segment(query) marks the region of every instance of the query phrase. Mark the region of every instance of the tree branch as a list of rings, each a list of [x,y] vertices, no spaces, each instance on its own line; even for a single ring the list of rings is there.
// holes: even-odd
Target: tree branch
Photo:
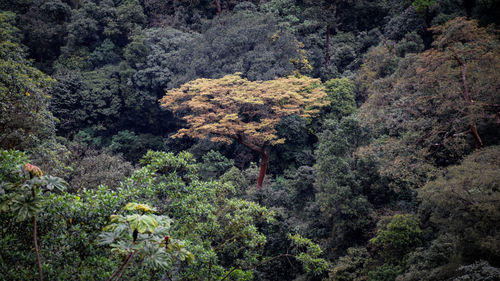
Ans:
[[[464,99],[471,105],[474,103],[470,95],[466,77],[467,71],[467,65],[465,61],[459,57],[453,46],[451,46],[451,50],[455,59],[461,66],[461,75],[463,90]],[[476,147],[477,148],[483,147],[483,143],[480,136],[479,135],[475,121],[472,121],[470,127],[470,131],[473,135],[475,139]]]
[[[236,268],[233,267],[220,281],[222,281],[226,279],[226,278],[230,276],[230,275]]]
[[[249,142],[246,142],[242,135],[243,134],[238,134],[236,138],[235,138],[238,142],[242,144],[248,148],[260,154],[261,152],[261,148],[260,148],[256,145],[253,144]]]

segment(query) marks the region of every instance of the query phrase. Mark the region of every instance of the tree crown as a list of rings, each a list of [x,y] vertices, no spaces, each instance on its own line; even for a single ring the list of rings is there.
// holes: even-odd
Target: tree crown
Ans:
[[[180,137],[187,136],[195,138],[204,138],[212,134],[211,141],[231,143],[235,139],[244,138],[246,143],[276,145],[285,141],[277,136],[275,126],[282,117],[295,114],[304,117],[312,117],[319,113],[319,108],[329,103],[325,100],[326,94],[320,80],[302,76],[298,77],[293,76],[266,81],[249,81],[237,73],[217,79],[198,79],[185,84],[179,88],[170,90],[160,101],[161,105],[184,117],[188,127],[181,129],[172,137]]]

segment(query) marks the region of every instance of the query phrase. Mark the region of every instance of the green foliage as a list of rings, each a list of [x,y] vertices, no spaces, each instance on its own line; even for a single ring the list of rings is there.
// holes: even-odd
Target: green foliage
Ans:
[[[379,248],[379,253],[383,258],[384,260],[398,263],[402,261],[401,259],[412,250],[422,244],[422,231],[419,226],[419,221],[414,215],[408,214],[403,215],[397,214],[386,220],[380,220],[376,236],[369,241],[374,245]]]
[[[120,57],[117,53],[118,51],[116,46],[110,39],[105,39],[102,44],[95,48],[95,49],[90,55],[90,59],[94,67],[98,68],[107,64],[114,64],[120,61]]]
[[[265,236],[261,234],[256,226],[256,223],[273,222],[273,213],[255,203],[239,199],[230,199],[229,196],[234,192],[234,188],[228,184],[223,184],[216,182],[201,182],[196,179],[197,166],[192,155],[188,153],[180,153],[177,157],[170,153],[156,152],[149,151],[141,161],[145,166],[142,171],[149,171],[157,174],[158,184],[158,196],[169,200],[169,204],[163,205],[162,212],[174,219],[173,228],[177,230],[171,235],[186,240],[186,248],[195,255],[196,259],[192,267],[181,268],[180,275],[187,280],[191,280],[203,276],[208,279],[220,278],[231,271],[231,267],[247,274],[247,268],[252,268],[258,261],[260,249],[266,241]],[[149,180],[140,176],[134,179],[137,183]]]
[[[352,153],[359,144],[366,140],[364,131],[359,126],[356,116],[349,116],[340,121],[332,120],[326,120],[323,131],[319,136],[319,144],[316,154],[316,178],[315,185],[317,189],[316,200],[321,212],[321,219],[327,228],[329,243],[337,251],[348,248],[358,241],[363,240],[363,230],[371,225],[372,207],[355,176],[355,171],[352,170],[353,164]]]
[[[424,50],[424,43],[421,37],[415,32],[410,32],[412,33],[407,33],[403,39],[396,44],[395,49],[396,52],[399,57],[403,57],[407,54],[414,53],[418,53]]]
[[[173,173],[177,176],[183,177],[191,179],[197,179],[196,173],[198,170],[198,166],[192,154],[186,152],[182,152],[177,155],[175,155],[172,153],[159,152],[155,151],[148,151],[142,158],[139,162],[152,171],[162,174],[167,175]]]
[[[6,149],[27,149],[35,146],[43,140],[51,138],[54,133],[54,119],[52,115],[48,110],[48,100],[47,89],[53,80],[31,65],[29,61],[25,59],[24,52],[21,46],[16,42],[10,41],[16,32],[14,28],[10,26],[9,21],[11,14],[0,13],[0,113],[0,125],[2,128],[2,135],[0,138],[0,147]]]
[[[429,9],[432,5],[434,5],[436,1],[434,0],[415,0],[412,2],[412,6],[415,7],[416,11],[421,14],[425,14]]]
[[[75,113],[80,122],[91,124],[98,124],[105,127],[109,126],[111,122],[115,120],[119,113],[121,106],[119,94],[119,78],[114,67],[108,66],[89,72],[82,73],[83,79],[82,89],[79,94],[80,95],[79,99],[80,107],[75,109]]]
[[[29,162],[28,158],[25,153],[15,150],[8,150],[0,149],[0,181],[3,185],[9,182],[19,182],[24,175],[23,171],[19,168]]]
[[[91,149],[82,144],[69,145],[71,154],[67,161],[71,169],[65,177],[69,183],[69,191],[78,191],[85,188],[89,189],[93,189],[101,185],[106,185],[109,189],[116,190],[119,186],[121,181],[132,174],[134,167],[122,157],[118,155],[112,155],[108,152],[100,150]]]
[[[3,39],[2,41],[8,41],[16,43],[19,43],[20,37],[19,33],[20,31],[19,29],[15,27],[15,18],[16,14],[12,12],[8,11],[5,11],[1,13],[0,27],[0,33]]]
[[[457,236],[458,248],[457,250],[465,261],[481,259],[488,261],[495,259],[498,255],[499,250],[498,241],[499,233],[495,223],[500,217],[497,202],[500,196],[499,187],[500,150],[498,146],[493,146],[486,149],[480,150],[470,155],[459,165],[449,167],[443,174],[433,181],[429,182],[419,193],[419,198],[423,201],[420,208],[422,213],[427,215],[431,223],[437,227],[440,233],[447,233]]]
[[[273,174],[283,174],[286,169],[296,169],[302,166],[312,166],[314,163],[314,156],[312,144],[309,140],[313,137],[313,124],[308,119],[295,115],[283,117],[276,126],[277,134],[280,139],[285,139],[284,144],[275,145],[271,151],[270,162],[274,164],[270,166],[269,169]]]
[[[329,280],[340,281],[351,281],[366,280],[365,278],[364,265],[368,262],[369,258],[368,251],[364,248],[348,248],[347,251],[347,255],[340,257],[334,265],[330,268],[329,273]]]
[[[299,249],[296,257],[302,264],[305,272],[308,273],[310,272],[314,275],[318,275],[322,273],[326,270],[328,266],[328,262],[324,259],[319,257],[322,255],[322,251],[320,247],[309,239],[305,238],[298,234],[293,235],[289,235],[289,239],[291,239],[294,245]],[[305,250],[299,250],[303,248]]]
[[[43,175],[42,171],[37,167],[26,162],[27,158],[22,152],[10,150],[11,151],[0,150],[0,161],[2,169],[0,192],[1,197],[0,206],[0,211],[9,213],[18,221],[23,221],[36,215],[41,209],[43,201],[42,193],[55,190],[62,191],[66,188],[67,183],[60,178],[48,175]]]
[[[398,181],[405,180],[410,187],[415,188],[423,185],[428,177],[433,175],[431,164],[445,166],[454,163],[472,151],[474,147],[497,143],[492,138],[494,134],[492,109],[485,104],[496,103],[497,97],[493,90],[499,81],[496,72],[497,66],[500,62],[497,50],[498,42],[487,29],[480,28],[475,22],[459,18],[433,28],[437,35],[432,49],[418,55],[408,55],[399,62],[397,70],[390,76],[376,80],[372,84],[373,93],[360,110],[361,121],[372,127],[377,138],[385,138],[385,144],[378,148],[373,144],[372,150],[379,150],[378,154],[387,162],[384,173]],[[465,83],[462,77],[465,70]],[[449,91],[453,88],[461,91]]]
[[[130,33],[132,31],[136,28],[141,26],[146,23],[146,17],[144,13],[143,9],[138,0],[125,0],[118,6],[116,10],[117,20],[117,24],[119,28],[123,29],[126,34]]]
[[[18,27],[22,30],[23,36],[22,43],[28,47],[28,52],[30,57],[35,59],[34,65],[46,72],[52,71],[52,62],[59,56],[61,47],[65,44],[66,29],[71,17],[71,10],[68,4],[61,0],[27,0],[22,2],[26,7],[20,9],[16,18]]]
[[[404,10],[393,17],[391,17],[388,23],[384,27],[384,36],[389,39],[398,41],[402,39],[407,33],[415,32],[420,35],[425,35],[426,23],[424,19],[420,13],[412,6],[411,6],[404,9]],[[382,42],[388,47],[394,43],[390,42]],[[427,2],[427,0],[422,0],[424,1],[416,0],[419,2]]]
[[[324,83],[328,101],[331,103],[326,110],[327,114],[327,118],[340,120],[343,117],[345,117],[354,113],[357,111],[355,101],[355,87],[354,83],[350,80],[346,78],[339,78],[335,79],[332,79]]]
[[[214,280],[223,278],[227,274],[233,277],[247,279],[252,276],[252,270],[259,264],[266,238],[259,230],[259,226],[274,222],[274,212],[255,203],[230,197],[235,189],[230,185],[217,182],[199,182],[196,175],[197,165],[190,153],[182,153],[177,156],[170,153],[150,151],[142,161],[144,167],[139,169],[114,192],[103,186],[89,190],[81,189],[77,196],[66,193],[45,195],[40,205],[44,210],[40,223],[41,243],[47,246],[42,249],[45,267],[51,267],[46,272],[51,280],[64,279],[74,274],[80,278],[100,279],[109,277],[112,271],[119,266],[114,253],[130,254],[137,250],[130,262],[136,270],[124,271],[123,279],[134,280],[150,277],[152,268],[165,270],[184,280],[196,280],[203,278]],[[7,227],[18,236],[10,240],[0,239],[2,243],[12,246],[24,237],[22,225],[14,225],[9,222]],[[107,219],[118,209],[124,209],[124,215],[111,216],[111,226],[104,228],[105,232],[98,238],[102,228],[109,224]],[[30,268],[30,261],[25,258],[18,258],[19,269]],[[95,243],[100,239],[116,250],[111,253]],[[157,206],[156,215],[151,214],[152,208],[144,204],[126,204],[131,201],[144,202]],[[11,262],[15,259],[14,253],[2,253],[1,257]],[[137,233],[136,243],[132,243],[135,229]],[[169,235],[169,244],[162,244]],[[30,249],[19,248],[23,254]],[[141,260],[145,266],[139,266]]]
[[[43,192],[53,191],[55,189],[62,191],[65,189],[67,184],[60,178],[48,175],[44,175],[40,168],[29,163],[22,165],[14,166],[22,171],[20,177],[10,177],[10,181],[4,182],[7,177],[3,176],[0,185],[0,220],[5,214],[6,221],[10,224],[17,224],[33,217],[33,227],[32,231],[40,281],[43,279],[43,270],[40,258],[40,251],[38,246],[37,221],[37,213],[42,210],[42,205],[44,201]],[[1,150],[1,158],[0,163],[13,159],[22,160],[23,155],[14,151],[5,151]],[[11,170],[15,168],[12,167],[5,170]],[[15,161],[10,165],[16,165]],[[2,231],[6,232],[7,228]]]
[[[104,232],[100,234],[99,241],[100,244],[109,245],[112,247],[112,251],[126,255],[131,255],[139,256],[141,261],[151,270],[168,270],[172,268],[176,262],[176,260],[192,262],[195,256],[184,248],[184,241],[182,241],[169,237],[171,224],[172,220],[165,216],[157,216],[150,213],[155,210],[145,204],[129,203],[125,206],[124,210],[134,212],[139,212],[143,214],[134,213],[125,216],[119,215],[112,215],[110,218],[111,224],[103,228]]]
[[[115,135],[112,136],[111,143],[109,147],[110,150],[115,153],[122,153],[128,161],[136,161],[140,159],[148,150],[161,150],[163,147],[163,142],[161,137],[156,136],[149,134],[137,134],[131,131],[126,130],[120,131]]]
[[[47,280],[130,280],[320,280],[329,275],[329,280],[396,280],[400,281],[451,280],[498,280],[499,240],[498,223],[498,114],[499,56],[498,28],[488,24],[499,23],[499,1],[371,0],[314,1],[310,0],[175,0],[0,0],[0,225],[0,280],[36,280],[36,254],[32,246],[33,230],[37,230],[42,270]],[[266,148],[271,162],[265,186],[260,191],[253,188],[258,170],[253,153],[241,144],[223,145],[208,141],[172,140],[168,137],[185,125],[157,104],[165,92],[183,85],[191,86],[178,94],[182,101],[191,93],[210,102],[192,102],[178,114],[186,116],[199,109],[207,111],[210,120],[224,117],[219,133],[235,127],[235,114],[251,124],[240,138],[259,137],[259,133],[272,127],[272,136],[261,142],[277,141]],[[300,72],[322,81],[329,104],[315,120],[287,114],[277,122],[265,117],[272,110],[290,105],[293,81],[282,78],[293,73],[300,80]],[[191,81],[209,81],[213,89],[222,89],[221,77],[237,72],[251,84],[267,85],[258,89],[250,87],[238,92],[220,90],[227,95],[249,101],[245,106],[214,114],[215,98],[198,94]],[[265,107],[254,99],[261,90],[271,98],[279,97],[276,108]],[[189,153],[154,152],[149,150],[192,151],[200,163]],[[316,85],[305,90],[304,98],[312,98]],[[70,183],[66,191],[61,179],[41,173],[61,176]],[[201,137],[218,137],[202,132]]]
[[[204,180],[215,179],[219,178],[221,176],[231,168],[234,164],[234,160],[230,160],[225,157],[220,153],[216,151],[211,150],[202,156],[203,161],[200,165],[199,172],[200,178]]]
[[[496,267],[491,266],[488,262],[480,260],[472,264],[460,267],[457,271],[456,277],[453,278],[453,281],[483,281],[499,279],[500,277],[500,269]]]
[[[433,280],[441,280],[450,278],[455,270],[460,259],[457,247],[459,243],[457,237],[453,235],[446,234],[441,235],[431,242],[429,247],[427,248],[420,247],[408,255],[407,263],[407,268],[403,274],[398,277],[398,280],[404,281]]]
[[[396,278],[402,271],[402,267],[400,266],[396,266],[388,264],[384,264],[384,265],[378,267],[375,270],[368,272],[368,281],[392,281],[396,280]]]

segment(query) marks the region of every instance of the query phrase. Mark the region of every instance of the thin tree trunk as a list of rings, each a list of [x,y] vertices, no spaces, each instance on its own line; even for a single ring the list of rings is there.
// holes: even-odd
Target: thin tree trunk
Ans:
[[[220,281],[224,281],[223,280],[227,279],[227,276],[228,278],[231,274],[236,268],[232,268]]]
[[[38,243],[37,238],[37,224],[36,211],[33,215],[33,238],[34,244],[37,260],[37,264],[39,272],[39,280],[42,281],[43,281],[43,274],[42,270],[41,259],[39,251]],[[35,200],[36,195],[34,187],[32,187],[31,190],[33,200]],[[33,177],[30,173],[30,179]]]
[[[268,154],[266,150],[266,144],[264,144],[260,152],[261,159],[260,170],[257,182],[257,189],[260,189],[263,185],[264,178],[267,170],[269,158],[268,160]]]
[[[109,278],[108,281],[110,281],[114,279],[114,278],[120,271],[124,265],[125,260],[113,273]]]
[[[116,281],[120,280],[128,265],[131,259],[135,253],[136,252],[131,252],[125,261],[125,262],[120,273],[118,274],[116,280],[114,281]]]
[[[39,273],[39,280],[42,281],[43,281],[43,277],[41,261],[38,244],[37,239],[37,221],[36,214],[34,214],[33,219],[34,226],[33,227],[33,237],[35,249],[37,260],[38,267]]]
[[[329,64],[330,60],[330,54],[329,50],[330,40],[330,28],[331,30],[330,24],[327,24],[326,29],[326,37],[325,54],[325,69],[328,69]]]
[[[215,0],[215,2],[217,9],[218,16],[220,17],[222,11],[221,7],[220,0]]]
[[[118,281],[121,277],[126,268],[127,267],[130,260],[135,253],[135,251],[134,251],[130,253],[129,254],[123,262],[118,268],[110,277],[107,281],[111,281],[116,275],[117,279],[114,281]],[[138,231],[135,229],[133,232],[133,239],[132,244],[135,244],[138,235]]]
[[[464,60],[461,59],[456,52],[453,47],[451,49],[454,55],[454,57],[458,62],[461,66],[461,77],[463,89],[463,96],[465,101],[471,105],[474,103],[470,95],[466,77],[467,71],[467,65]],[[470,131],[474,137],[475,142],[475,146],[476,148],[480,148],[484,145],[483,144],[482,140],[477,130],[476,122],[472,119],[470,126]]]
[[[478,133],[476,123],[473,121],[470,127],[471,132],[473,135],[475,139],[475,147],[477,148],[481,148],[483,145],[482,139],[480,137]]]

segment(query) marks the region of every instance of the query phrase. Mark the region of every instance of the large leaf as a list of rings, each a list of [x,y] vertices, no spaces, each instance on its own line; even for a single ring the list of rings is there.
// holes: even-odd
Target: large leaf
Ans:
[[[127,220],[129,223],[132,230],[136,230],[140,233],[154,233],[155,229],[157,228],[159,224],[158,223],[154,217],[150,215],[141,215],[135,214],[133,215],[127,216]]]
[[[165,270],[172,266],[173,260],[171,255],[167,253],[164,247],[158,247],[158,244],[152,243],[145,243],[143,249],[144,263],[150,267],[156,269],[161,269]]]
[[[43,175],[42,179],[45,183],[45,187],[46,189],[51,191],[54,189],[61,191],[65,190],[68,184],[62,179],[61,178],[48,175],[44,176]]]
[[[120,234],[117,232],[102,232],[99,236],[98,240],[98,244],[103,245],[109,245],[116,242],[117,239],[120,238]]]
[[[132,203],[128,203],[125,207],[125,210],[132,211],[140,211],[144,213],[154,212],[155,210],[155,209],[145,204]]]
[[[17,221],[23,221],[31,217],[35,214],[41,209],[39,200],[34,199],[30,196],[26,196],[18,195],[13,198],[10,206],[12,211],[15,215]]]

